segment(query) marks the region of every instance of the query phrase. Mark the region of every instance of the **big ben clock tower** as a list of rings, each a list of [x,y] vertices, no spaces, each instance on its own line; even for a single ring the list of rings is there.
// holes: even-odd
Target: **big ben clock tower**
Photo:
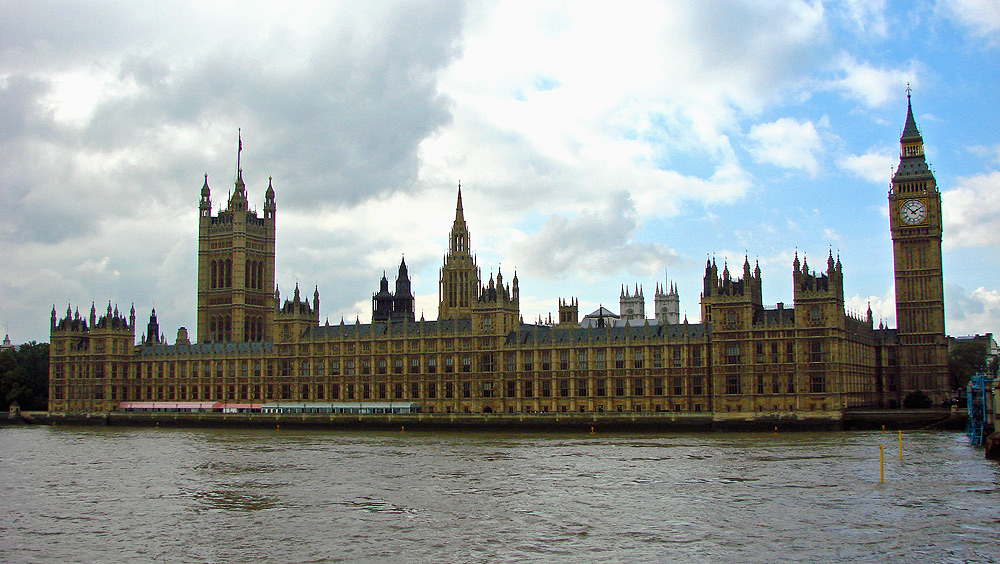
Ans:
[[[901,399],[911,392],[922,391],[937,405],[949,394],[943,293],[941,195],[937,188],[935,178],[925,159],[923,141],[914,119],[908,90],[908,107],[906,120],[900,141],[901,148],[899,165],[893,177],[889,196],[890,224],[893,244],[896,314],[899,341],[900,387]]]

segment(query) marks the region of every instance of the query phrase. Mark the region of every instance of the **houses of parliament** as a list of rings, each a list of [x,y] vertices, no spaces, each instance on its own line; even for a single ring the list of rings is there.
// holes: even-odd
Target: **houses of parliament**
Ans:
[[[928,164],[909,100],[899,156],[888,197],[893,250],[898,328],[875,327],[870,309],[864,317],[845,313],[843,264],[831,253],[821,265],[810,265],[796,255],[789,274],[795,287],[793,304],[764,305],[759,265],[705,264],[699,323],[677,319],[675,287],[657,288],[655,319],[645,319],[641,291],[622,290],[621,316],[602,309],[581,319],[576,297],[558,300],[558,322],[529,324],[521,320],[518,275],[482,278],[464,215],[461,186],[440,274],[437,320],[416,319],[407,265],[401,261],[393,283],[384,275],[372,297],[371,322],[321,323],[318,287],[308,296],[297,287],[283,301],[275,283],[276,197],[269,180],[262,215],[250,209],[241,171],[225,208],[214,214],[207,176],[201,190],[198,241],[197,323],[193,337],[182,327],[172,345],[162,337],[154,310],[144,330],[137,327],[134,307],[127,315],[110,304],[103,313],[92,305],[88,318],[68,308],[64,317],[51,311],[49,409],[55,413],[113,412],[125,402],[220,402],[224,404],[266,404],[281,402],[407,402],[425,413],[541,413],[581,412],[708,413],[715,417],[837,417],[851,408],[896,407],[911,393],[923,392],[936,404],[949,396],[943,301],[941,195]]]

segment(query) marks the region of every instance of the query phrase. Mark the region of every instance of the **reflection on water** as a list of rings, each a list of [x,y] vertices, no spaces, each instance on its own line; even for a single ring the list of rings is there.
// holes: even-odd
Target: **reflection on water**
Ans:
[[[956,433],[905,433],[903,459],[899,461],[897,436],[893,433],[620,435],[408,433],[17,427],[0,429],[0,562],[118,562],[126,560],[185,562],[396,562],[401,560],[447,562],[539,561],[768,562],[999,562],[1000,470]],[[886,448],[885,484],[879,483],[878,445]]]
[[[215,510],[244,511],[252,511],[268,509],[274,509],[277,505],[275,499],[240,490],[222,490],[196,493],[193,497],[203,500],[206,509]]]

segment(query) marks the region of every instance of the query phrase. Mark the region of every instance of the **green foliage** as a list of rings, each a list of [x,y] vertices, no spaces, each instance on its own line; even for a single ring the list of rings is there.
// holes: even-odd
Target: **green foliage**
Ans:
[[[919,390],[910,393],[904,398],[903,404],[904,408],[911,409],[923,409],[931,407],[931,400],[926,394]]]
[[[977,340],[958,341],[950,348],[949,353],[948,367],[950,382],[953,389],[964,389],[972,376],[987,371],[987,355],[988,351],[986,340]]]
[[[47,409],[48,391],[48,344],[32,341],[17,348],[0,353],[0,403],[6,411],[15,400],[23,411],[38,411]]]

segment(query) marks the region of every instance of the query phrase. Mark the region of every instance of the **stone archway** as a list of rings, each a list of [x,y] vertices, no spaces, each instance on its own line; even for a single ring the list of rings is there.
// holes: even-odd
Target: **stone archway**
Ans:
[[[492,407],[488,406],[483,409],[482,413],[487,414],[491,414],[494,412],[493,411]]]

